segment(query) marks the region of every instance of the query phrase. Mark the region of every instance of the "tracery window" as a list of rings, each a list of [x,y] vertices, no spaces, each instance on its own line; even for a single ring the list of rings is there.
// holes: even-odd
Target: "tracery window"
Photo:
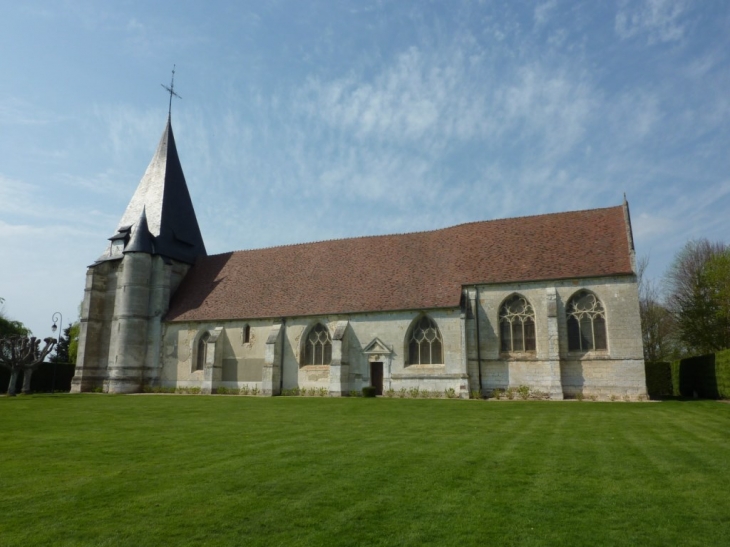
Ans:
[[[198,342],[197,355],[196,362],[196,366],[195,370],[204,370],[207,354],[207,344],[210,337],[210,333],[206,332],[200,338]]]
[[[535,321],[535,315],[533,307],[523,296],[516,294],[505,300],[500,309],[500,348],[502,352],[534,352],[536,348]]]
[[[304,365],[330,365],[332,356],[332,344],[329,331],[323,324],[319,323],[311,329],[307,336],[305,343],[305,356]]]
[[[409,349],[409,364],[443,364],[443,343],[441,334],[435,322],[429,317],[424,315],[415,323],[411,331],[408,343]]]
[[[592,292],[581,290],[569,299],[567,309],[568,345],[570,351],[607,350],[607,343],[605,319],[605,310],[600,300]]]

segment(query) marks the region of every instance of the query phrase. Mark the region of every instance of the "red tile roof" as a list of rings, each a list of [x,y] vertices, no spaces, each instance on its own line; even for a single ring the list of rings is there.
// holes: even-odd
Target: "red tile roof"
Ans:
[[[166,321],[191,321],[266,318],[411,309],[450,308],[459,306],[462,285],[502,283],[632,274],[629,242],[623,206],[608,208],[470,223],[428,232],[344,239],[227,253],[199,258],[186,276],[172,300]]]

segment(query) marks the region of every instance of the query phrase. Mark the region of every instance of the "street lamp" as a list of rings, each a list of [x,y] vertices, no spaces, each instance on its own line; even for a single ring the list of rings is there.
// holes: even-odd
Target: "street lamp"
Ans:
[[[63,324],[62,315],[60,312],[55,312],[52,316],[53,325],[51,329],[54,334],[58,330],[56,350],[56,359],[53,364],[52,388],[51,391],[52,395],[55,391],[55,384],[56,370],[58,354],[58,349],[60,346],[60,338]],[[57,327],[57,322],[60,327],[62,328]]]

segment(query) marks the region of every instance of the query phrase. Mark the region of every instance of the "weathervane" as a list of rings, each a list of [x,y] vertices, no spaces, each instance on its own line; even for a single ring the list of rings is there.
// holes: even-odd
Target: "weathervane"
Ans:
[[[175,65],[173,65],[171,83],[169,87],[162,84],[161,85],[170,95],[169,101],[168,116],[172,115],[171,114],[171,109],[172,97],[174,96],[182,100],[182,97],[174,91],[174,83]]]

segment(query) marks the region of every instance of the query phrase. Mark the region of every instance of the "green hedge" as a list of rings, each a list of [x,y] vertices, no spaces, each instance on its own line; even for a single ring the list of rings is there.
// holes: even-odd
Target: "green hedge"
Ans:
[[[656,398],[669,397],[673,395],[672,368],[670,362],[646,362],[645,365],[647,392],[650,398]]]
[[[715,363],[716,383],[719,397],[725,399],[730,399],[730,349],[715,353]]]
[[[67,392],[70,391],[71,381],[74,375],[75,365],[67,363],[50,363],[44,362],[34,371],[31,380],[31,392],[52,392],[50,390]],[[7,392],[8,385],[10,376],[10,372],[4,368],[0,368],[0,394]],[[19,373],[17,383],[17,392],[20,393],[22,387],[23,375]],[[54,379],[54,366],[55,368],[55,382]]]
[[[730,399],[730,350],[724,350],[717,353],[687,358],[672,362],[670,366],[671,370],[672,392],[674,396]],[[647,387],[649,390],[649,374],[647,368]]]

